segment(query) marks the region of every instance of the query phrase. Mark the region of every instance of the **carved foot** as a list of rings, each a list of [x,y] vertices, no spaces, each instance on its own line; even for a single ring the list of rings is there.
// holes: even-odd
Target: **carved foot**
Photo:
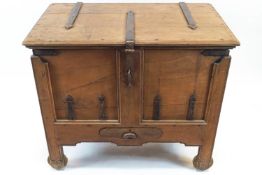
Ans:
[[[193,160],[193,164],[196,169],[204,171],[205,170],[211,167],[213,163],[213,159],[211,157],[211,160],[207,162],[208,161],[202,161],[202,160],[197,157],[199,156],[196,156]]]
[[[48,156],[48,161],[49,165],[55,169],[60,170],[64,168],[67,164],[68,160],[66,156],[64,154],[62,160],[51,160]]]

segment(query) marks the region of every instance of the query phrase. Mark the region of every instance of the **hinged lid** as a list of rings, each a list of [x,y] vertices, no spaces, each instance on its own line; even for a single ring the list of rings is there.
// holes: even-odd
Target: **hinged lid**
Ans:
[[[210,4],[186,4],[187,10],[184,6],[185,4],[179,4],[174,4],[84,4],[75,8],[75,4],[51,4],[33,28],[23,43],[26,46],[33,47],[73,46],[124,46],[126,43],[126,22],[127,12],[131,10],[134,14],[135,38],[135,45],[142,46],[162,45],[165,46],[228,46],[233,47],[239,45],[239,42],[215,10]],[[66,28],[65,25],[71,22],[73,26]],[[73,15],[70,20],[70,14]]]

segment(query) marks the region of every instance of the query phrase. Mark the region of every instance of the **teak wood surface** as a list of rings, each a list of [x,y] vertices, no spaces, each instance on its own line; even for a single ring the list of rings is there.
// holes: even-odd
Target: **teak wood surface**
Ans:
[[[126,15],[127,11],[132,10],[135,14],[135,37],[136,45],[152,45],[203,46],[234,46],[239,45],[239,42],[213,7],[209,4],[193,4],[187,3],[188,6],[198,26],[197,30],[192,30],[188,28],[187,23],[178,4],[116,4],[84,4],[80,11],[72,29],[68,30],[64,28],[71,10],[74,4],[51,4],[39,20],[24,42],[24,45],[31,46],[77,46],[108,45],[121,45],[125,44],[125,31]]]
[[[58,170],[66,166],[67,160],[63,152],[63,145],[75,145],[81,142],[112,142],[118,145],[127,146],[140,145],[151,142],[177,142],[193,146],[199,146],[199,151],[193,162],[197,169],[204,170],[212,166],[212,154],[215,138],[231,57],[227,54],[223,55],[223,52],[240,44],[219,16],[212,6],[208,4],[187,4],[198,26],[195,30],[189,29],[178,4],[84,4],[74,25],[69,31],[63,27],[74,4],[52,4],[46,11],[24,41],[24,45],[34,50],[32,62],[49,152],[49,164]],[[135,13],[135,52],[126,52],[125,47],[125,31],[126,13],[129,9]],[[71,105],[66,100],[68,96],[73,98]],[[211,51],[209,55],[203,54],[206,50]],[[69,113],[73,115],[73,119],[68,117]],[[155,114],[156,108],[160,112]],[[156,104],[155,99],[160,100]],[[158,118],[154,118],[156,114]]]

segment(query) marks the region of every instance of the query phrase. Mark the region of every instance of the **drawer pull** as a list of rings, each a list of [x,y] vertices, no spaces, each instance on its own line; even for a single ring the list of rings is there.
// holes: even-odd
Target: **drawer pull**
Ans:
[[[100,112],[99,117],[100,120],[104,120],[108,118],[107,117],[105,111],[105,96],[102,95],[98,97],[100,107],[100,111],[98,112]]]
[[[137,137],[137,135],[135,133],[129,132],[128,133],[124,133],[122,137],[124,139],[136,139]]]

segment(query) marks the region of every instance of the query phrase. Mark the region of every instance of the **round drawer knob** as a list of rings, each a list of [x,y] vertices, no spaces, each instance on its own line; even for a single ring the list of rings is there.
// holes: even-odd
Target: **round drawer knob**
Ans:
[[[122,136],[123,139],[136,139],[137,137],[138,136],[134,133],[130,132],[126,133],[125,132]]]

